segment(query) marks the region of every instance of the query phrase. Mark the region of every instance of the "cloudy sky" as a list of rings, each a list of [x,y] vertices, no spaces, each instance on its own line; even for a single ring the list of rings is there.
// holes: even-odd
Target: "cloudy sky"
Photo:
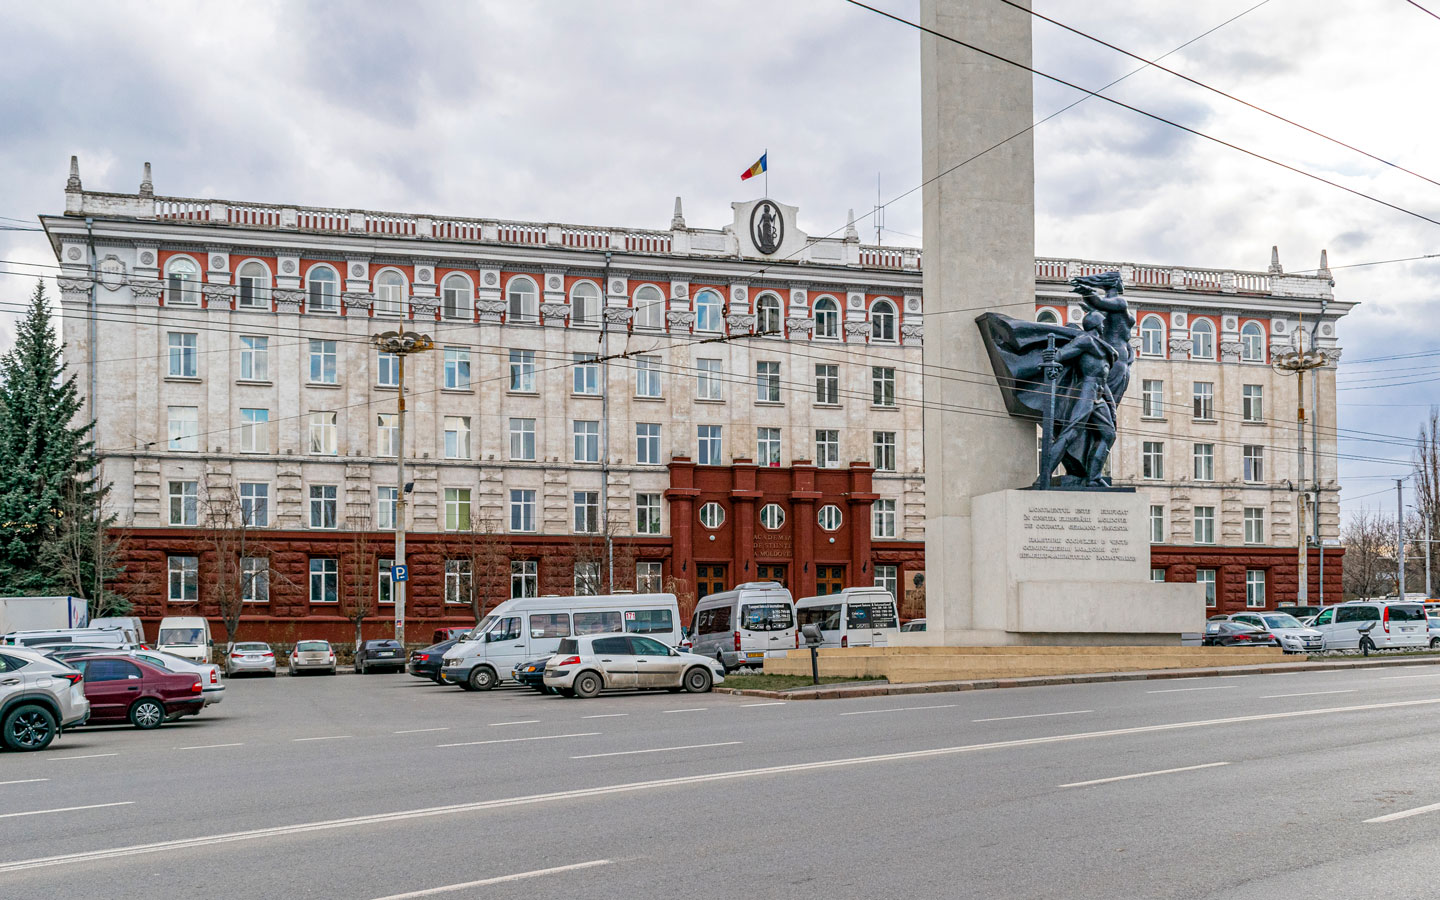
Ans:
[[[51,254],[39,234],[9,229],[61,209],[68,156],[77,154],[87,189],[134,191],[144,161],[153,162],[157,194],[663,228],[679,194],[692,227],[727,224],[730,201],[755,197],[760,186],[737,181],[740,172],[768,148],[773,196],[801,207],[801,226],[814,235],[843,229],[847,208],[867,215],[879,196],[888,202],[919,184],[919,37],[910,29],[838,0],[435,2],[41,3],[0,0],[7,35],[0,111],[0,301],[22,300]],[[1341,455],[1397,461],[1341,460],[1348,506],[1387,502],[1385,477],[1405,473],[1409,439],[1440,386],[1440,355],[1368,362],[1372,357],[1440,350],[1435,285],[1440,259],[1370,266],[1365,263],[1440,252],[1440,227],[1090,99],[1037,128],[1037,254],[1223,268],[1264,269],[1273,243],[1289,270],[1313,269],[1327,247],[1340,297],[1364,303],[1342,325]],[[1158,57],[1239,14],[1238,18],[1165,60],[1168,66],[1439,181],[1432,89],[1440,80],[1440,22],[1403,0],[1156,0],[1146,3],[1036,1],[1036,10],[1143,56]],[[1150,69],[1109,90],[1114,97],[1439,220],[1440,186],[1384,166]],[[1096,89],[1137,67],[1135,62],[1037,20],[1035,68]],[[920,244],[919,193],[887,207],[885,243]],[[1078,94],[1037,79],[1036,119],[1074,102]],[[918,0],[876,0],[877,5],[914,20]]]

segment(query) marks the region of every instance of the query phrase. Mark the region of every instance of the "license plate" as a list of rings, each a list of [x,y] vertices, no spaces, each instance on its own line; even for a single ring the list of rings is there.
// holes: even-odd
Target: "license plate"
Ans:
[[[244,659],[245,662],[256,662],[261,661],[262,658],[258,656],[246,656]]]
[[[391,651],[382,651],[377,653],[377,657],[393,657],[394,653]]]
[[[747,658],[754,659],[760,658],[764,658],[764,651],[758,652],[747,652]]]

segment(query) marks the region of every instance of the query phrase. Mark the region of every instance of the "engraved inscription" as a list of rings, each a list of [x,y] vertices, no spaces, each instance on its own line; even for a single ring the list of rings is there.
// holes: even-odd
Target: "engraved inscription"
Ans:
[[[1035,507],[1023,516],[1023,542],[1019,550],[1020,559],[1057,561],[1136,562],[1137,554],[1130,537],[1129,510],[1109,507],[1102,503],[1076,502],[1069,503],[1058,502],[1042,507]]]

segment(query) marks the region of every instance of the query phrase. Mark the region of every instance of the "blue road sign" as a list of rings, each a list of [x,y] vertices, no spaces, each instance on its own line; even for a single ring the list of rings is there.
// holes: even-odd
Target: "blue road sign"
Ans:
[[[408,580],[408,566],[404,565],[396,565],[391,568],[392,576],[393,582],[404,582]]]

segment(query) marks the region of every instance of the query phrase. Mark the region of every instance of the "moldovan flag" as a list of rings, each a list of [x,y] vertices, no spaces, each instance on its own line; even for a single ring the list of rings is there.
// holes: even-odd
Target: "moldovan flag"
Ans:
[[[750,167],[741,175],[741,180],[743,181],[767,171],[767,162],[768,150]]]

